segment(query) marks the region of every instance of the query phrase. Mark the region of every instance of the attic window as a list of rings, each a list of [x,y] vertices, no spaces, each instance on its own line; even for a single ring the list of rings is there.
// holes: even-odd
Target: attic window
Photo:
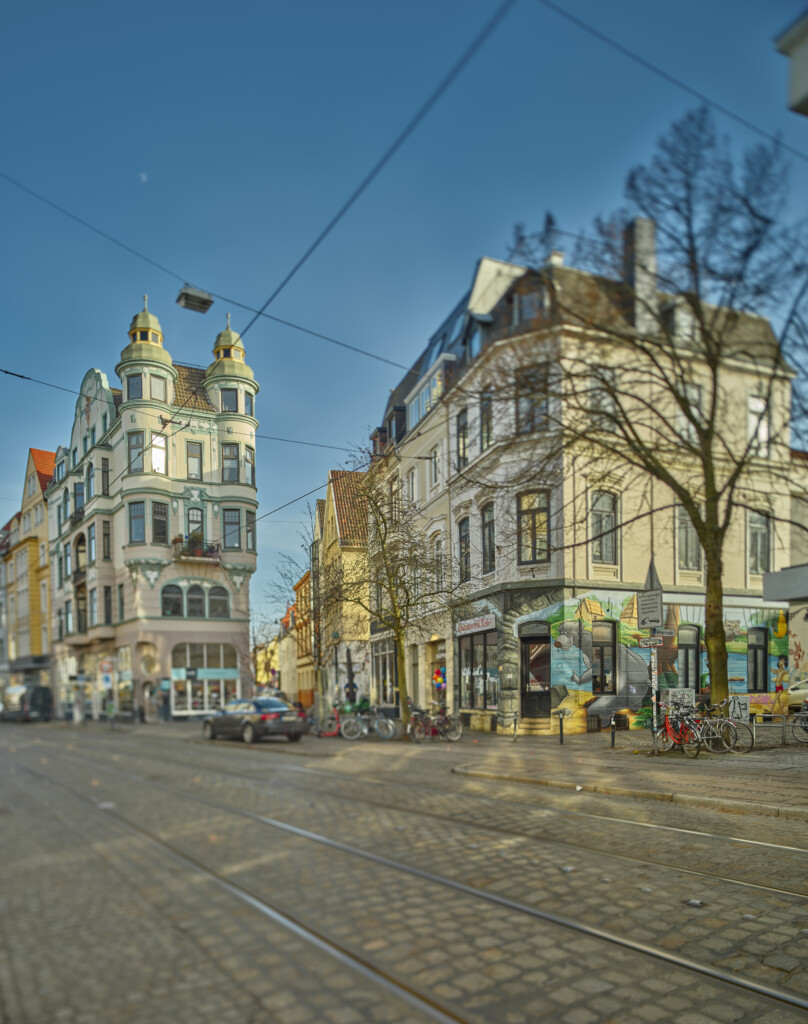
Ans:
[[[151,332],[150,336],[150,340],[155,343],[158,343],[158,337],[157,333],[153,332]]]
[[[230,348],[226,348],[222,350],[222,357],[225,358],[230,358],[231,356],[231,350]]]
[[[139,331],[139,341],[149,341],[149,331]]]

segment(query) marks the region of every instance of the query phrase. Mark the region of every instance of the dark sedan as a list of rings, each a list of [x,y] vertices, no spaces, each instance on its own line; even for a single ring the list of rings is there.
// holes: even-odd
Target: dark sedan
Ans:
[[[240,738],[244,743],[251,744],[269,736],[287,736],[290,742],[299,741],[308,726],[304,712],[274,697],[262,697],[253,699],[238,699],[227,704],[223,709],[205,718],[203,724],[203,734],[207,739],[228,738]]]

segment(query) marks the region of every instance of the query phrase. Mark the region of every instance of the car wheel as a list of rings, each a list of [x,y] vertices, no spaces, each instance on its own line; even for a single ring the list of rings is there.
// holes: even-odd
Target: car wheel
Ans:
[[[287,739],[291,742],[296,742],[300,741],[302,734],[297,733],[295,734],[289,734]]]
[[[245,744],[249,745],[254,743],[257,737],[254,728],[251,723],[246,723],[242,730],[242,739]]]
[[[203,727],[203,734],[205,739],[210,740],[215,740],[215,733],[211,722],[206,722]]]

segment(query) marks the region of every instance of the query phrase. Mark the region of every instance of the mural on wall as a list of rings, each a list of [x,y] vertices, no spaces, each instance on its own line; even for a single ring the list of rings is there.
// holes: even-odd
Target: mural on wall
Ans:
[[[575,598],[569,598],[519,617],[514,624],[514,635],[525,634],[531,622],[545,623],[550,627],[552,710],[565,712],[568,717],[627,715],[631,728],[647,726],[650,713],[650,649],[639,647],[639,640],[651,634],[638,628],[636,595],[623,592],[592,591]],[[805,654],[789,630],[784,610],[749,608],[726,608],[724,623],[727,641],[730,692],[746,693],[749,673],[758,673],[759,691],[750,692],[750,712],[760,714],[787,711],[786,692],[794,669],[803,667]],[[696,688],[701,694],[709,694],[709,677],[704,639],[704,607],[696,604],[667,604],[664,609],[663,644],[657,650],[660,689]],[[687,626],[698,627],[691,632],[692,643],[686,644]],[[613,623],[601,631],[598,623]]]

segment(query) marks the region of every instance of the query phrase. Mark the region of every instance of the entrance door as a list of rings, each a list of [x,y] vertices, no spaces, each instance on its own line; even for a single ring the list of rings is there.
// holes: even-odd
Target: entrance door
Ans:
[[[521,695],[521,718],[536,718],[549,717],[551,709],[551,639],[549,635],[522,638],[520,645]]]

